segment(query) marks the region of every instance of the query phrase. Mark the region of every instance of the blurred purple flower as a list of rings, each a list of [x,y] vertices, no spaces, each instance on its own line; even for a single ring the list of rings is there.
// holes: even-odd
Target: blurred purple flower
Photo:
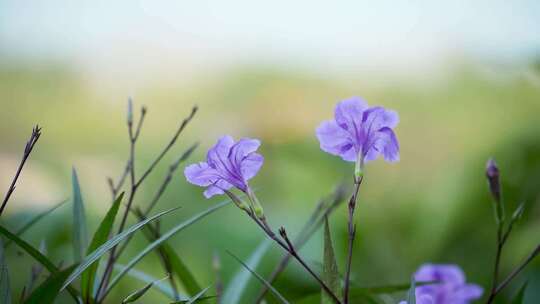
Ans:
[[[423,295],[421,296],[416,298],[416,304],[436,304],[431,296],[427,295]],[[398,303],[401,304],[409,304],[405,301],[402,301]]]
[[[441,283],[419,286],[416,289],[416,298],[419,299],[430,297],[433,302],[424,302],[435,304],[468,304],[482,296],[483,290],[481,287],[475,284],[467,284],[463,271],[457,265],[423,264],[415,274],[415,281],[420,282],[437,281]]]
[[[204,197],[209,198],[217,194],[224,194],[225,190],[235,187],[245,193],[249,192],[248,180],[254,177],[262,166],[264,160],[262,155],[255,152],[260,145],[260,140],[254,139],[244,138],[235,143],[231,136],[223,136],[218,141],[208,152],[206,162],[200,162],[186,167],[184,173],[186,178],[190,183],[207,188],[204,192]]]
[[[365,101],[357,96],[340,102],[336,106],[333,120],[326,121],[322,122],[316,130],[316,134],[322,150],[331,154],[339,156],[344,160],[353,162],[356,161],[365,162],[375,160],[381,153],[386,161],[391,162],[399,161],[399,144],[393,130],[399,122],[398,114],[394,111],[385,109],[382,107],[369,107]]]

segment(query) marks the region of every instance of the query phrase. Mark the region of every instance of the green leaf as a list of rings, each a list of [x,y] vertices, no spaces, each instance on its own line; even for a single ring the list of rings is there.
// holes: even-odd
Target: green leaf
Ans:
[[[8,268],[7,264],[5,260],[5,253],[4,248],[3,241],[0,237],[0,303],[11,304],[12,299],[11,294],[9,277]]]
[[[159,213],[128,228],[121,233],[116,235],[83,259],[81,263],[73,272],[68,278],[64,284],[62,288],[63,289],[72,282],[93,263],[127,237],[137,231],[150,222],[167,214],[178,209],[179,207],[171,209]]]
[[[35,290],[24,303],[27,304],[48,304],[53,303],[60,292],[63,283],[69,275],[77,265],[72,265],[72,266],[64,270],[51,274],[48,279],[44,281],[41,285],[36,288]]]
[[[202,290],[193,297],[186,303],[188,304],[192,304],[198,301],[208,290],[211,286],[209,286]]]
[[[200,291],[202,289],[189,269],[176,253],[172,247],[165,242],[160,245],[158,249],[163,257],[170,263],[171,270],[168,270],[177,276],[180,282],[185,288],[188,294],[193,295]],[[145,236],[150,243],[154,241],[159,237],[156,237],[157,231],[150,224],[145,227]],[[139,218],[143,218],[140,215]]]
[[[407,302],[409,304],[416,304],[416,295],[415,297],[416,282],[414,276],[413,277],[412,275],[410,288],[408,293]]]
[[[59,269],[45,256],[37,249],[17,236],[6,229],[0,225],[0,233],[6,237],[11,240],[31,256],[48,270],[52,274],[59,272]],[[77,301],[78,299],[78,293],[75,289],[68,285],[68,290],[72,297]]]
[[[95,250],[107,241],[114,224],[115,219],[119,209],[124,193],[121,193],[113,203],[106,215],[98,227],[87,250],[87,255]],[[93,286],[96,274],[99,264],[99,258],[95,263],[90,266],[87,270],[82,273],[81,278],[81,293],[83,298],[83,302],[87,303],[92,298]]]
[[[86,249],[88,245],[88,236],[86,223],[86,219],[80,186],[75,168],[73,168],[72,171],[73,199],[73,241],[74,259],[77,263],[81,261],[85,255]]]
[[[174,292],[170,285],[166,283],[158,281],[156,278],[139,270],[132,268],[127,271],[127,275],[140,281],[147,284],[151,282],[155,282],[154,283],[155,288],[170,299],[174,301],[175,297]],[[127,268],[123,265],[117,263],[114,267],[120,271],[122,271]],[[189,297],[183,294],[179,294],[179,299],[185,302],[189,300]]]
[[[174,273],[185,288],[187,292],[191,295],[195,294],[197,290],[201,289],[195,278],[192,273],[170,245],[164,242],[161,246],[163,251],[167,256],[170,262],[172,269]]]
[[[149,253],[166,241],[175,234],[193,224],[208,215],[230,203],[230,200],[226,200],[210,208],[179,224],[168,231],[159,238],[150,244],[138,254],[126,265],[126,269],[117,274],[111,281],[109,285],[107,292],[111,290],[119,281],[126,273],[127,271],[133,267],[144,257]]]
[[[527,288],[528,282],[525,282],[521,288],[519,290],[516,296],[513,298],[512,303],[513,304],[524,304],[525,292]]]
[[[38,214],[29,221],[15,232],[15,235],[20,236],[43,218],[51,213],[66,203],[69,200],[65,200],[57,204],[49,209],[44,211],[43,212]],[[6,242],[5,248],[7,248],[11,245],[12,241],[8,239],[8,242]]]
[[[242,267],[236,273],[233,278],[229,283],[223,294],[222,303],[232,304],[239,303],[242,295],[248,284],[249,280],[251,277],[249,270]],[[248,259],[246,264],[248,269],[255,269],[259,263],[269,247],[270,243],[269,239],[265,239],[265,240],[261,242]]]
[[[331,289],[334,294],[338,295],[342,294],[340,281],[340,277],[337,264],[335,257],[334,250],[331,237],[329,225],[327,216],[325,217],[324,236],[324,245],[323,268],[323,272],[322,279],[325,284]],[[333,303],[335,302],[328,295],[324,290],[320,292],[322,292],[321,301],[322,304]]]
[[[168,278],[168,275],[167,277],[154,281],[151,282],[146,285],[142,288],[132,293],[125,298],[123,299],[122,304],[125,304],[134,302],[140,298],[156,283],[163,280]]]
[[[290,303],[272,286],[272,285],[261,276],[253,270],[246,264],[241,260],[233,254],[231,252],[227,251],[229,255],[230,255],[235,259],[247,270],[264,285],[279,299],[281,303],[288,304]]]

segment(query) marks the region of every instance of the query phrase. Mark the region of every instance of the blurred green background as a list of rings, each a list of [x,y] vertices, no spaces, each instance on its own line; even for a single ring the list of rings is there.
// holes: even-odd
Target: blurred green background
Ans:
[[[223,134],[261,138],[265,164],[251,185],[256,188],[272,227],[285,226],[295,236],[320,198],[329,194],[339,182],[351,180],[352,165],[321,151],[313,132],[320,121],[332,118],[335,102],[351,96],[362,96],[372,105],[380,105],[397,110],[401,120],[396,132],[401,143],[401,161],[395,165],[379,161],[368,164],[357,213],[358,230],[353,267],[354,285],[367,286],[406,282],[421,263],[456,263],[463,267],[469,281],[489,287],[495,248],[495,225],[484,173],[485,161],[493,155],[500,167],[508,214],[521,202],[526,202],[526,213],[514,232],[503,255],[502,272],[507,273],[540,241],[540,72],[539,5],[531,0],[512,5],[498,0],[489,5],[492,13],[483,15],[486,2],[460,7],[449,2],[439,7],[426,4],[343,4],[339,6],[306,3],[289,6],[282,2],[260,7],[240,0],[227,6],[219,3],[160,4],[143,1],[67,5],[67,1],[19,3],[0,2],[0,169],[0,189],[7,189],[33,124],[43,126],[43,135],[28,163],[1,223],[14,231],[35,214],[71,196],[71,166],[77,169],[92,233],[111,203],[106,177],[119,178],[129,151],[126,122],[127,96],[133,96],[137,119],[139,106],[146,105],[148,112],[137,148],[137,174],[141,174],[164,146],[193,105],[199,105],[199,111],[178,142],[146,182],[134,204],[146,205],[167,173],[168,165],[195,141],[201,144],[188,163],[204,159],[206,150]],[[228,206],[172,238],[171,243],[205,287],[216,281],[211,261],[215,252],[221,256],[225,284],[240,267],[224,250],[229,250],[245,260],[264,236],[236,207]],[[23,237],[36,246],[45,239],[51,259],[71,263],[71,204],[65,205],[27,232]],[[155,211],[182,205],[182,209],[163,220],[163,230],[218,202],[224,198],[203,199],[202,189],[186,184],[181,166]],[[294,302],[319,288],[293,261],[275,286]],[[524,281],[529,280],[527,303],[540,302],[540,263],[537,259],[501,296],[498,303],[507,303]],[[18,296],[27,281],[33,260],[13,247],[7,253],[13,293]],[[330,219],[341,272],[346,251],[346,210],[343,206]],[[320,230],[301,252],[320,271],[322,240]],[[144,284],[127,277],[110,297],[113,304]],[[151,254],[136,267],[158,278],[165,275],[155,254]],[[280,248],[271,247],[257,271],[267,275],[281,256]],[[166,303],[164,296],[152,289],[140,303]],[[138,235],[125,256],[134,256],[147,242]],[[260,288],[254,280],[243,298],[247,304]],[[396,294],[383,299],[392,304],[404,294]]]

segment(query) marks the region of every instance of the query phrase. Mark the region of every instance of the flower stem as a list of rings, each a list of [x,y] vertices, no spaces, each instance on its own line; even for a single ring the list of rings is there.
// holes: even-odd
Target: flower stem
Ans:
[[[361,184],[363,180],[363,175],[358,176],[357,177],[355,173],[354,184],[354,190],[348,205],[348,253],[347,258],[345,278],[344,285],[344,291],[343,298],[345,304],[349,303],[350,276],[352,263],[353,248],[356,231],[356,226],[354,222],[354,213],[357,201],[357,198]]]
[[[247,210],[243,209],[246,213],[266,234],[270,238],[286,251],[300,263],[303,267],[319,284],[332,299],[336,304],[343,304],[339,299],[332,291],[312,269],[305,262],[299,255],[289,239],[283,227],[280,230],[280,234],[284,241],[279,238],[273,231],[267,222],[265,217],[260,218],[256,215],[254,210],[252,208]],[[254,192],[250,193],[254,196]]]

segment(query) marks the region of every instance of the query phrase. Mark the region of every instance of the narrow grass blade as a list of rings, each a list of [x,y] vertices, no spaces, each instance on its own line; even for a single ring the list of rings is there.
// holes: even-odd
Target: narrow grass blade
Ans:
[[[85,255],[86,250],[88,243],[88,238],[86,222],[86,218],[82,196],[80,186],[75,168],[73,168],[72,171],[73,203],[73,241],[74,259],[77,264],[82,260]]]
[[[167,256],[171,264],[173,272],[177,276],[179,280],[186,290],[189,295],[196,294],[196,291],[201,289],[194,276],[190,270],[180,258],[171,246],[166,243],[163,243],[162,246],[163,251]]]
[[[253,270],[245,263],[233,254],[231,252],[227,251],[229,255],[230,255],[235,259],[247,270],[264,285],[279,299],[281,303],[285,304],[289,304],[289,303],[274,287],[261,276]]]
[[[176,253],[172,247],[164,241],[158,248],[159,252],[167,261],[170,265],[171,270],[166,270],[171,272],[177,276],[179,281],[184,287],[189,295],[193,295],[197,293],[202,289],[189,269]],[[151,226],[145,226],[144,232],[146,237],[150,243],[154,241],[158,238],[160,238],[156,236],[157,231]]]
[[[527,288],[528,282],[525,282],[521,288],[519,290],[516,296],[513,298],[512,303],[513,304],[524,304],[525,302],[524,300],[525,296],[525,292]]]
[[[148,223],[169,213],[178,209],[179,207],[171,209],[159,213],[128,228],[121,233],[116,235],[83,259],[81,263],[73,272],[68,278],[64,284],[62,288],[63,289],[76,279],[83,272],[91,265],[103,255],[105,254],[123,240],[130,235],[134,233]]]
[[[168,278],[168,275],[167,277],[154,281],[150,282],[142,288],[132,293],[125,298],[123,299],[122,304],[125,304],[134,302],[140,298],[150,289],[158,282],[163,281],[163,280]]]
[[[415,297],[416,282],[414,276],[413,277],[412,275],[410,288],[408,293],[407,302],[409,304],[416,304],[416,295]]]
[[[59,272],[59,269],[45,256],[37,249],[28,243],[6,229],[0,225],[0,234],[4,235],[7,238],[11,240],[31,256],[48,270],[52,274]],[[78,300],[78,293],[75,289],[68,285],[68,290],[69,292],[75,300]]]
[[[12,300],[11,294],[9,277],[8,268],[7,264],[5,260],[5,253],[4,248],[3,241],[0,237],[0,303],[11,304]]]
[[[60,292],[60,289],[63,283],[76,266],[76,264],[66,269],[55,273],[50,275],[50,277],[39,286],[35,290],[24,303],[27,304],[52,304],[55,300]]]
[[[329,226],[328,219],[329,218],[325,217],[324,226],[324,242],[323,265],[323,272],[322,279],[330,288],[334,294],[338,295],[342,295],[340,277],[336,260]],[[322,304],[334,303],[334,302],[323,289],[321,299]]]
[[[164,282],[160,282],[154,277],[146,273],[136,269],[132,268],[127,271],[127,275],[143,283],[148,284],[152,282],[156,282],[154,284],[155,288],[170,299],[174,301],[174,292],[170,285]],[[123,271],[126,269],[125,265],[119,264],[115,264],[114,268],[119,271]],[[179,297],[181,301],[188,301],[189,297],[186,295],[180,294]]]
[[[270,243],[270,239],[266,239],[261,242],[248,259],[246,265],[247,269],[240,268],[236,273],[233,278],[229,283],[223,294],[222,301],[223,303],[232,304],[240,303],[241,297],[248,284],[249,280],[251,276],[249,269],[255,269],[260,262],[269,247]]]
[[[174,227],[164,234],[161,237],[150,244],[138,254],[126,265],[126,269],[117,274],[111,281],[107,292],[111,290],[119,281],[126,273],[126,272],[137,264],[141,259],[175,234],[184,229],[195,223],[206,216],[223,207],[231,202],[230,200],[226,200],[206,210],[191,218],[186,221],[181,223]]]
[[[202,290],[193,297],[186,303],[188,304],[192,304],[198,301],[208,290],[211,286],[209,286]]]
[[[65,204],[68,200],[66,199],[50,208],[38,214],[28,221],[25,225],[18,229],[15,233],[18,236],[20,236],[42,219],[53,212],[54,211]],[[6,249],[12,242],[10,239],[6,244]]]
[[[114,202],[98,227],[87,250],[87,255],[95,250],[107,241],[114,224],[114,221],[118,212],[124,193],[121,193]],[[92,297],[93,285],[99,264],[99,258],[95,263],[90,266],[87,270],[82,273],[81,278],[81,294],[85,303]]]

